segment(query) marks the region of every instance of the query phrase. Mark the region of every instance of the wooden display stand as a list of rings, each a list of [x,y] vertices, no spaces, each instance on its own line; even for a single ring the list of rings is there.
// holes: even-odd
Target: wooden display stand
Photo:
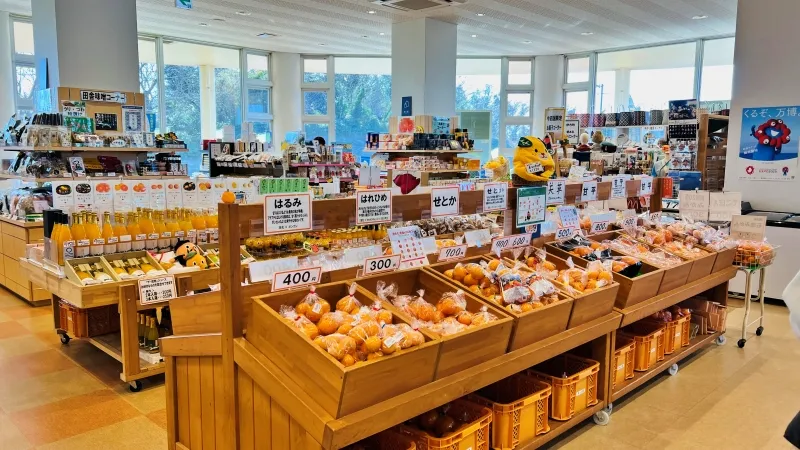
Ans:
[[[582,354],[600,363],[598,375],[597,403],[565,421],[552,421],[550,431],[520,444],[517,448],[534,450],[593,416],[598,423],[607,424],[610,402],[626,394],[664,369],[713,342],[717,334],[699,336],[671,355],[655,369],[615,385],[611,375],[617,329],[698,294],[724,304],[728,280],[735,276],[735,268],[727,268],[624,309],[615,309],[602,316],[527,345],[483,361],[373,404],[343,411],[337,400],[322,402],[321,397],[332,393],[322,392],[305,377],[299,377],[290,361],[302,357],[298,352],[319,350],[298,348],[282,357],[274,352],[286,352],[263,344],[271,336],[256,330],[249,337],[247,330],[262,328],[253,298],[267,293],[267,284],[242,285],[242,274],[238,267],[238,251],[241,240],[249,236],[253,221],[262,219],[262,205],[221,205],[219,209],[222,270],[222,291],[175,299],[170,302],[175,335],[160,341],[167,368],[168,436],[170,449],[217,449],[334,450],[352,444],[549,359],[579,347]]]
[[[50,294],[45,290],[37,287],[27,280],[18,263],[19,258],[26,257],[26,245],[42,243],[44,238],[42,222],[26,222],[4,218],[0,218],[0,284],[16,294],[33,306],[44,306],[50,303]]]

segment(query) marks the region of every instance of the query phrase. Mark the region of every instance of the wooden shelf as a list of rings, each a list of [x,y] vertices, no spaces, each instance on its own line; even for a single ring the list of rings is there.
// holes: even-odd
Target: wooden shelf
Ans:
[[[710,335],[699,335],[693,339],[688,347],[683,347],[670,355],[666,355],[665,359],[657,364],[647,372],[635,372],[634,378],[626,381],[619,385],[611,394],[610,401],[614,401],[627,394],[638,387],[667,370],[671,366],[677,363],[708,346],[712,345],[722,333],[715,333]]]
[[[133,148],[129,147],[116,148],[108,147],[38,147],[6,146],[0,148],[0,150],[11,151],[38,152],[92,152],[96,153],[101,152],[105,153],[120,152],[143,153],[161,153],[188,152],[188,149],[175,149],[152,147]]]
[[[650,316],[655,313],[722,284],[732,279],[736,276],[737,268],[732,266],[685,285],[624,309],[615,308],[615,310],[623,315],[621,326],[626,326],[637,321]]]
[[[42,228],[44,224],[43,221],[30,222],[19,220],[12,219],[4,217],[0,217],[0,221],[16,226],[24,228]]]

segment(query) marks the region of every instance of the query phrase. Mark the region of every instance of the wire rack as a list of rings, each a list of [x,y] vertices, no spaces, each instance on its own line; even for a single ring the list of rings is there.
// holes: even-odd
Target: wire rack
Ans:
[[[738,248],[734,260],[734,265],[749,269],[756,269],[770,266],[773,262],[780,246],[775,246],[768,249],[752,249]]]

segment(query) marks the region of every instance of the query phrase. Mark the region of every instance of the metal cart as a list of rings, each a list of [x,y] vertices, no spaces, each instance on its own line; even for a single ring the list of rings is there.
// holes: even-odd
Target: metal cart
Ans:
[[[743,348],[747,341],[747,328],[758,322],[759,325],[755,332],[756,336],[762,336],[764,329],[763,322],[765,309],[764,300],[764,291],[766,272],[767,267],[772,263],[775,257],[778,247],[772,247],[768,249],[743,249],[740,247],[737,253],[733,264],[739,266],[739,270],[744,272],[746,277],[744,297],[745,305],[745,310],[742,327],[742,333],[741,338],[738,342],[738,347]],[[751,280],[752,276],[755,272],[759,272],[759,283],[757,301],[760,302],[760,313],[758,319],[749,322],[749,317],[753,298],[751,295]]]

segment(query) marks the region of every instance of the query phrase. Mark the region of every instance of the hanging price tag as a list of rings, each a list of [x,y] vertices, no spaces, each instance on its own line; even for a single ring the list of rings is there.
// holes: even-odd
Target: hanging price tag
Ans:
[[[312,212],[312,204],[310,194],[304,194],[288,193],[290,194],[266,195],[264,198],[264,234],[274,234],[291,232],[296,231],[310,231],[312,228],[311,220]]]
[[[597,192],[598,190],[598,185],[597,181],[587,181],[582,183],[581,202],[596,201],[598,196]]]
[[[401,255],[389,255],[365,259],[363,264],[362,275],[367,276],[379,273],[395,271],[399,267],[401,259]]]
[[[390,189],[382,189],[380,190],[369,190],[360,192],[356,197],[357,201],[357,210],[356,225],[362,225],[392,222],[392,197]]]
[[[648,196],[652,195],[653,191],[653,178],[649,176],[645,176],[640,179],[641,184],[640,189],[640,196]]]
[[[321,274],[322,270],[319,266],[315,267],[277,272],[273,273],[272,286],[272,292],[280,291],[318,283],[321,281]]]
[[[623,223],[622,221],[623,228],[628,229],[636,228],[636,227],[638,223],[638,217],[633,216],[635,217],[627,217],[623,218]]]
[[[497,238],[492,241],[491,253],[495,254],[499,252],[509,250],[515,248],[529,246],[531,241],[531,234],[521,234],[519,235],[515,235],[502,238]]]
[[[565,200],[566,184],[566,180],[560,179],[562,180],[549,180],[548,182],[546,198],[546,205],[559,205],[564,204]]]
[[[159,277],[142,279],[138,281],[139,296],[141,305],[147,305],[166,301],[171,299],[177,297],[175,281],[173,274]]]
[[[508,183],[486,183],[484,186],[483,211],[485,212],[505,210],[508,202]]]
[[[627,196],[626,181],[624,177],[618,176],[612,178],[612,185],[611,198],[626,198]]]
[[[467,252],[467,245],[465,244],[452,247],[445,247],[441,249],[439,253],[438,262],[442,262],[461,259],[465,257]]]
[[[572,238],[577,234],[577,230],[574,228],[569,228],[559,227],[556,232],[555,237],[556,241],[563,241],[568,240]]]
[[[460,210],[459,205],[460,191],[458,187],[444,187],[440,188],[431,188],[431,217],[443,217],[447,216],[458,215]]]

